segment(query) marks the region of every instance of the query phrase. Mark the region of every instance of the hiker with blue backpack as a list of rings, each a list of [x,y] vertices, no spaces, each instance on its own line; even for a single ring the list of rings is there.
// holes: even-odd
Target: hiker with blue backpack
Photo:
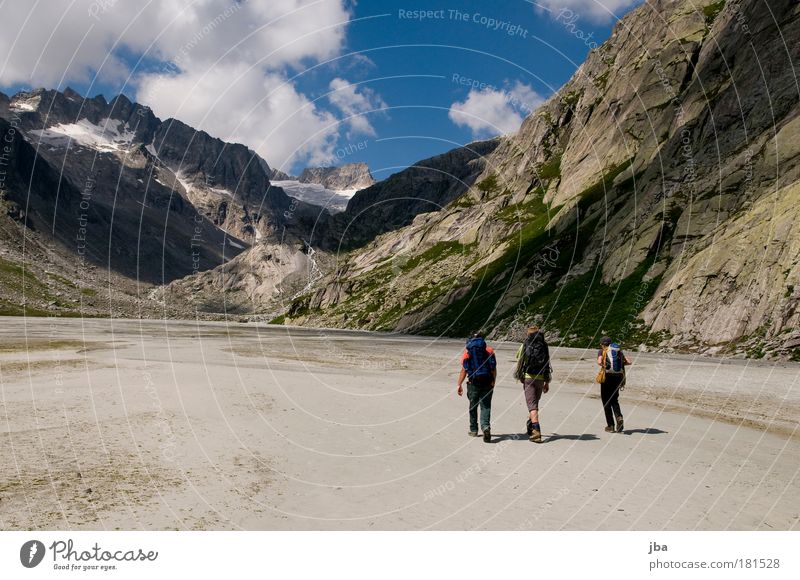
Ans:
[[[494,350],[488,346],[480,333],[475,333],[467,340],[465,349],[461,358],[461,368],[458,380],[457,396],[463,396],[462,382],[467,378],[467,395],[469,402],[469,419],[470,423],[469,436],[478,437],[478,411],[480,407],[480,425],[483,432],[483,442],[490,442],[491,437],[490,422],[492,396],[496,378],[496,361]]]
[[[621,349],[620,345],[616,343],[607,335],[601,338],[601,346],[598,352],[598,364],[600,368],[596,380],[601,385],[601,398],[607,424],[605,431],[622,433],[624,427],[623,417],[619,402],[619,392],[625,385],[625,367],[632,364]],[[614,421],[616,417],[616,428]]]

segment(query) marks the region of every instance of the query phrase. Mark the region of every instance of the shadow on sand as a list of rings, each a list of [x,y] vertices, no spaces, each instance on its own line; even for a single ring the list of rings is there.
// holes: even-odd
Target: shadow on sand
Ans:
[[[493,433],[490,443],[498,443],[511,440],[512,441],[518,440],[523,441],[528,441],[529,437],[526,433],[516,433],[514,434],[500,434],[494,435]]]
[[[543,442],[552,442],[558,440],[588,441],[599,440],[598,436],[594,434],[565,435],[564,435],[554,433],[546,438]]]
[[[598,436],[594,434],[564,435],[554,433],[549,436],[543,435],[542,443],[552,442],[557,440],[590,441],[599,440]],[[529,436],[525,433],[516,433],[514,434],[501,434],[493,435],[490,443],[499,443],[505,441],[529,441]],[[644,431],[643,429],[630,432]],[[653,432],[657,432],[657,430],[652,430]]]
[[[669,432],[654,428],[644,428],[640,429],[626,429],[621,432],[625,435],[640,434],[650,435],[655,434],[665,434]]]

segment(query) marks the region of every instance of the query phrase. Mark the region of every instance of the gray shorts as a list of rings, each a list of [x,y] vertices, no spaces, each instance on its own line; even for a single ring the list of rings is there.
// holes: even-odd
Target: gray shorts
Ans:
[[[524,380],[523,387],[528,411],[538,410],[539,406],[539,402],[541,398],[545,381],[538,379],[531,379],[527,378]]]

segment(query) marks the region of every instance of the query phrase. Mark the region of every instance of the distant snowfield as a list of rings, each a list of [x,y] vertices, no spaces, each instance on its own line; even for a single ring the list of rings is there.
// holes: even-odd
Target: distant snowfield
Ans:
[[[116,152],[125,150],[133,141],[135,134],[126,126],[120,131],[121,124],[118,120],[110,119],[101,120],[99,124],[95,124],[87,119],[83,119],[75,123],[55,125],[47,129],[30,131],[31,134],[39,138],[40,144],[54,145],[60,147],[66,147],[73,143],[102,152]]]
[[[175,173],[178,181],[189,195],[195,194],[200,195],[204,192],[213,192],[222,196],[229,197],[234,197],[233,193],[225,189],[220,188],[216,188],[194,184],[188,180],[186,175],[182,172]]]
[[[321,185],[317,184],[302,183],[295,180],[270,181],[270,183],[275,186],[281,188],[290,196],[305,202],[324,207],[333,213],[344,211],[348,202],[355,194],[359,190],[355,189],[341,190],[330,190]]]
[[[41,95],[36,95],[28,98],[13,98],[10,106],[10,110],[18,112],[32,112],[37,110],[41,100]]]

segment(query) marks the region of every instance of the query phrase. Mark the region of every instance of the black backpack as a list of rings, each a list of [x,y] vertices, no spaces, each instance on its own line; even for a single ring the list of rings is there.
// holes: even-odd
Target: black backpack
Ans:
[[[550,364],[549,349],[542,333],[538,332],[526,338],[524,345],[524,373],[531,375],[540,375],[546,377],[550,377]]]

